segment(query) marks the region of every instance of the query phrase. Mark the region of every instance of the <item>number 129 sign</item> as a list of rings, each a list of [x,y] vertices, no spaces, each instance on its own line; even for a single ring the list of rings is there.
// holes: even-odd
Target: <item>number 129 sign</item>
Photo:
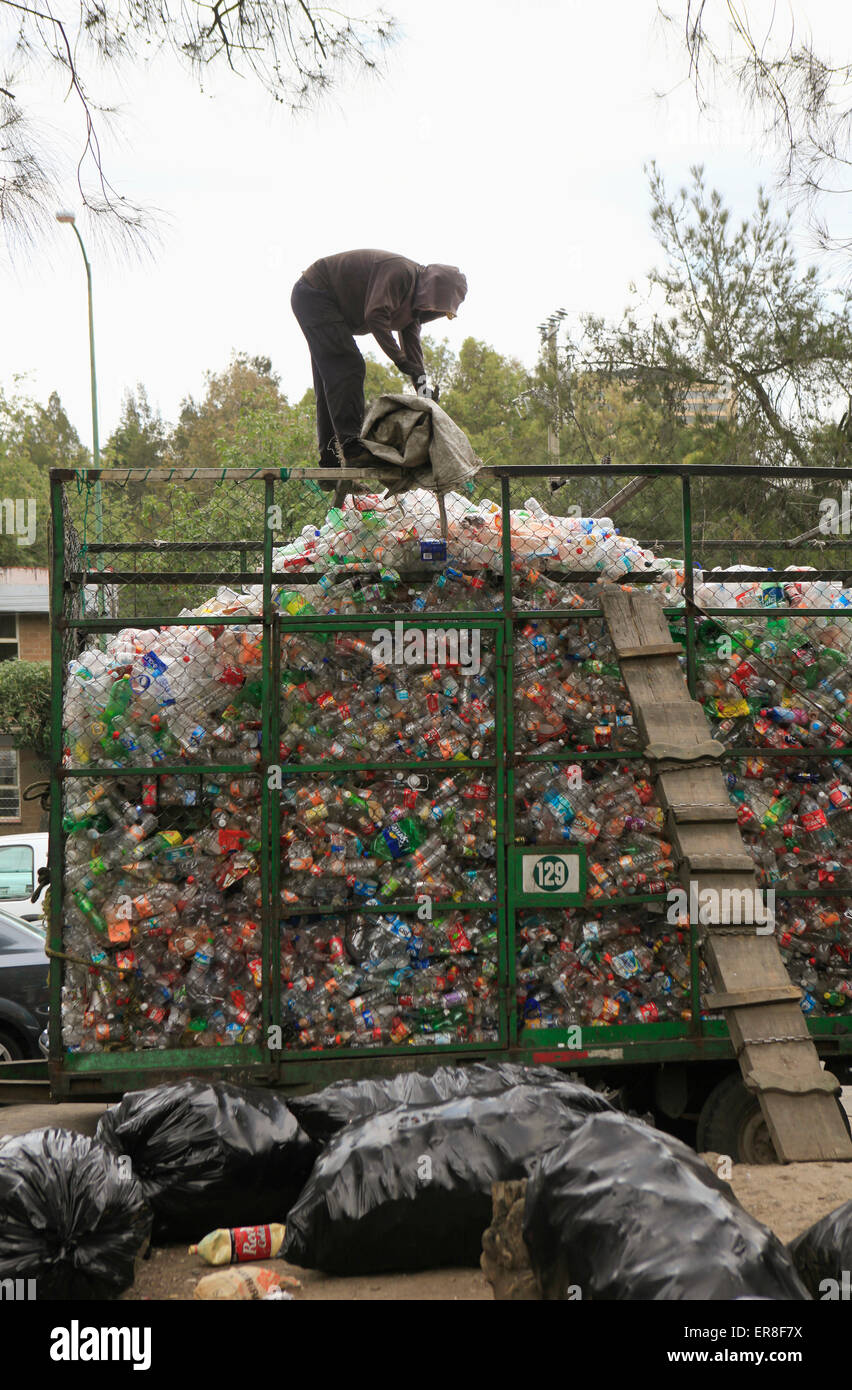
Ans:
[[[583,900],[585,892],[585,851],[579,846],[569,851],[544,848],[513,847],[510,852],[514,860],[515,868],[514,884],[517,897],[524,904],[539,906],[561,906],[577,904]]]

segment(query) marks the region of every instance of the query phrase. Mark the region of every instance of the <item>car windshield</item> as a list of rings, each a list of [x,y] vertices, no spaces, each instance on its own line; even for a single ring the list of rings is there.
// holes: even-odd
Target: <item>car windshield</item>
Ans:
[[[34,888],[34,857],[32,848],[29,844],[6,845],[0,844],[0,901],[16,900],[30,897]]]
[[[20,946],[37,943],[43,947],[44,941],[43,934],[36,925],[24,921],[7,912],[0,911],[0,935],[11,944],[17,933],[18,935],[16,944]],[[21,937],[27,939],[22,942]]]

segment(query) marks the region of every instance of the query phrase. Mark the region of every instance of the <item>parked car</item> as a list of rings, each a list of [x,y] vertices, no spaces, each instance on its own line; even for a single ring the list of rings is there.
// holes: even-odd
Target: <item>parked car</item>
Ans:
[[[48,834],[44,832],[0,836],[0,909],[25,920],[36,921],[41,920],[41,903],[32,903],[30,899],[38,881],[39,868],[46,868],[48,861]]]
[[[0,1062],[40,1056],[39,1038],[47,1023],[49,995],[47,977],[47,964],[43,936],[31,925],[5,911],[0,911]]]

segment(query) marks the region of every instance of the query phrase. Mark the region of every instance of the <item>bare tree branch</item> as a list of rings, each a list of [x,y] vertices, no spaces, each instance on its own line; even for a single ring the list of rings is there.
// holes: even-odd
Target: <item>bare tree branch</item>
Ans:
[[[666,26],[676,27],[700,110],[710,109],[709,79],[730,82],[741,94],[762,124],[763,138],[774,149],[779,160],[779,181],[790,196],[806,208],[818,243],[828,249],[852,250],[852,233],[829,229],[823,206],[826,200],[849,192],[843,176],[852,166],[852,62],[836,64],[817,50],[790,6],[789,28],[775,7],[762,37],[755,32],[747,0],[725,0],[724,5],[709,6],[706,0],[666,0],[667,8],[658,0],[657,13]]]
[[[395,22],[382,11],[359,20],[307,0],[88,0],[0,0],[0,42],[4,36],[16,70],[0,73],[0,223],[8,240],[29,243],[52,215],[62,185],[53,159],[20,108],[27,78],[46,75],[61,79],[83,120],[75,174],[82,203],[96,221],[133,243],[152,234],[152,218],[115,189],[106,171],[100,131],[112,111],[96,99],[92,84],[102,71],[116,72],[125,64],[149,62],[165,51],[174,55],[196,82],[217,69],[255,81],[271,98],[295,113],[306,109],[350,71],[357,74],[376,70],[378,57],[395,37]],[[63,127],[68,128],[70,108],[63,107]]]

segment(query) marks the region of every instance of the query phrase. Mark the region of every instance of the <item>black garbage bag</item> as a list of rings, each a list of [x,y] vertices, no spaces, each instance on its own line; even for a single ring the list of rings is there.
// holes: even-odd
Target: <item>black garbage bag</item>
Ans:
[[[545,1299],[622,1300],[714,1300],[753,1297],[800,1300],[809,1298],[781,1241],[740,1206],[729,1187],[687,1145],[628,1116],[616,1113],[590,1116],[541,1157],[528,1184],[524,1216],[524,1240]]]
[[[142,1255],[151,1233],[152,1215],[140,1185],[127,1162],[93,1139],[60,1128],[47,1128],[0,1140],[0,1280],[33,1280],[37,1300],[86,1300],[114,1298],[133,1283],[136,1257]],[[21,1288],[21,1297],[31,1296],[27,1282]]]
[[[837,1208],[815,1223],[788,1244],[788,1251],[803,1282],[814,1299],[838,1300],[842,1297],[849,1298],[852,1291],[852,1200]]]
[[[304,1129],[316,1141],[324,1145],[348,1124],[396,1108],[401,1104],[426,1105],[462,1096],[482,1096],[501,1093],[517,1085],[543,1085],[560,1087],[574,1109],[589,1113],[612,1108],[605,1096],[582,1085],[567,1080],[557,1069],[549,1067],[528,1067],[507,1063],[479,1063],[468,1066],[442,1066],[431,1073],[406,1072],[387,1078],[335,1082],[320,1092],[289,1099],[288,1104]]]
[[[154,1235],[197,1240],[210,1229],[282,1221],[300,1192],[312,1168],[317,1149],[277,1094],[259,1089],[243,1089],[225,1082],[192,1078],[127,1095],[101,1117],[95,1136],[118,1153],[128,1155],[154,1213]]]
[[[320,1155],[301,1197],[290,1211],[282,1257],[297,1265],[339,1274],[365,1274],[463,1265],[478,1266],[483,1232],[492,1219],[491,1183],[524,1177],[535,1157],[587,1117],[584,1111],[571,1107],[560,1087],[520,1085],[495,1095],[464,1096],[424,1106],[399,1106],[351,1124],[334,1137]]]

